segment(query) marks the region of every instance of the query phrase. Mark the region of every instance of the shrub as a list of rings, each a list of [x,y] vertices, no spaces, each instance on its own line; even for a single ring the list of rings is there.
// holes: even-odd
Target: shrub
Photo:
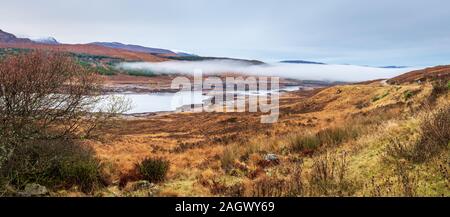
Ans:
[[[233,167],[235,162],[238,157],[238,154],[236,148],[235,150],[235,146],[229,146],[224,149],[224,150],[220,160],[221,162],[221,167],[226,171],[230,171]]]
[[[139,174],[143,177],[142,178],[150,182],[160,182],[164,180],[165,180],[168,171],[170,167],[170,163],[169,161],[162,158],[148,158],[144,160],[139,164],[135,166],[139,169],[138,170]]]
[[[420,129],[421,133],[420,138],[414,146],[415,161],[423,161],[434,155],[438,153],[442,150],[448,147],[450,140],[450,104],[447,104],[442,107],[430,112],[426,113],[426,114],[421,124]]]
[[[356,103],[355,106],[356,108],[361,110],[362,109],[367,107],[371,104],[368,103],[370,102],[360,101]]]
[[[388,138],[388,142],[389,144],[386,148],[386,154],[391,157],[390,159],[398,160],[401,159],[412,159],[414,156],[412,146],[409,141],[406,140],[406,141],[401,138],[397,137],[391,137],[393,138]],[[385,159],[389,160],[389,157]]]
[[[286,191],[286,180],[273,177],[263,176],[254,181],[253,186],[252,184],[251,195],[253,197],[283,197]]]
[[[303,175],[303,163],[293,165],[295,166],[290,167],[288,171],[290,175],[284,178],[277,177],[276,175],[270,176],[264,175],[260,177],[253,182],[250,187],[250,196],[257,197],[292,197],[305,196],[306,190],[306,186],[303,180],[302,173]]]
[[[298,152],[309,153],[317,149],[321,144],[321,142],[318,136],[314,134],[311,134],[307,135],[296,135],[290,138],[290,146],[292,151]]]
[[[446,158],[445,158],[439,162],[439,171],[444,180],[445,180],[447,188],[450,189],[450,159]]]
[[[413,175],[408,172],[408,167],[405,162],[398,161],[395,166],[395,170],[394,171],[397,178],[397,182],[400,184],[401,188],[401,192],[402,196],[408,197],[412,197],[417,196],[417,188],[418,184],[417,181],[418,181],[417,177]]]
[[[34,140],[42,140],[73,136],[75,134],[80,133],[81,125],[94,121],[88,115],[97,102],[100,86],[100,81],[93,71],[87,69],[80,65],[69,56],[65,54],[40,51],[32,51],[8,56],[0,61],[0,160],[5,161],[11,155],[13,150],[26,143],[30,144]]]
[[[389,95],[389,91],[384,92],[382,95],[378,95],[372,98],[372,102],[375,102],[380,100],[384,98]]]
[[[69,140],[64,140],[41,141],[35,141],[31,144],[24,144],[16,149],[0,170],[1,177],[16,188],[21,189],[26,185],[32,183],[37,183],[54,189],[67,188],[74,186],[80,187],[80,190],[88,194],[97,187],[103,186],[105,182],[101,172],[101,165],[99,161],[93,157],[94,154],[92,150],[74,143]]]
[[[428,160],[445,149],[447,149],[450,141],[450,107],[448,103],[442,107],[433,110],[429,110],[425,112],[420,125],[418,138],[413,141],[403,140],[400,138],[393,138],[389,139],[389,144],[387,147],[387,155],[397,160],[400,159],[405,159],[412,162],[421,163]]]
[[[404,92],[403,95],[404,100],[407,101],[413,97],[414,95],[414,93],[409,90],[408,90]]]
[[[444,94],[445,93],[449,90],[449,87],[450,81],[438,80],[436,80],[432,82],[432,91],[430,96],[429,99],[430,102],[434,102],[436,98],[440,95]]]
[[[337,153],[329,153],[327,152],[313,159],[312,167],[309,178],[310,190],[310,194],[314,196],[346,196],[354,194],[353,183],[347,179],[348,162],[346,157],[346,153],[339,154]]]

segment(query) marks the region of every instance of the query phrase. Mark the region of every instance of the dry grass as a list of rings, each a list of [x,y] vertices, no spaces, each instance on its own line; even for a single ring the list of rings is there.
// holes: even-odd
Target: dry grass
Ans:
[[[346,153],[330,153],[326,153],[314,158],[311,170],[309,179],[310,189],[310,195],[319,196],[348,196],[353,195],[354,191],[354,187],[355,183],[348,179],[347,175],[348,169],[348,161]]]
[[[423,162],[430,159],[441,152],[442,150],[447,149],[450,142],[450,104],[447,103],[433,110],[429,107],[422,113],[421,122],[418,131],[418,136],[413,140],[403,140],[399,138],[391,138],[390,141],[391,145],[387,149],[387,154],[394,159],[404,159],[418,163]]]
[[[387,86],[377,83],[372,84],[340,86],[317,91],[313,95],[291,94],[284,95],[282,99],[281,117],[278,123],[271,125],[260,125],[259,114],[245,113],[234,114],[230,113],[174,114],[128,120],[120,120],[115,124],[116,128],[104,129],[106,139],[101,141],[89,141],[102,161],[117,164],[116,179],[120,176],[120,171],[125,172],[132,169],[133,165],[147,157],[166,157],[172,164],[166,180],[161,186],[161,195],[194,196],[345,196],[351,195],[362,196],[401,196],[408,192],[419,195],[436,195],[436,191],[446,194],[441,187],[446,185],[442,173],[436,165],[435,181],[425,181],[423,173],[416,177],[414,171],[426,171],[432,166],[423,164],[424,168],[410,167],[405,171],[395,169],[395,164],[384,160],[385,149],[392,135],[406,135],[411,132],[402,128],[414,128],[420,125],[403,126],[414,113],[431,92],[431,85],[420,86],[416,85]],[[265,154],[276,154],[280,161],[276,164],[263,164]],[[386,92],[390,93],[373,103],[372,98]],[[408,90],[414,93],[405,103],[405,94]],[[433,191],[421,186],[432,186],[439,190]],[[310,147],[313,151],[305,154]],[[409,182],[414,187],[407,188]],[[342,152],[347,153],[344,158]]]

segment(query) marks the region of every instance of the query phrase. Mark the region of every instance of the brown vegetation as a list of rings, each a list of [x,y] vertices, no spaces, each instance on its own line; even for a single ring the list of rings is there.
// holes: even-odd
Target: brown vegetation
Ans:
[[[95,158],[92,147],[83,145],[79,140],[89,135],[94,127],[98,126],[100,121],[111,117],[112,112],[121,112],[121,104],[111,106],[112,110],[104,110],[98,113],[93,113],[95,106],[99,99],[100,81],[95,72],[87,70],[65,54],[48,52],[33,51],[7,57],[0,61],[0,176],[1,187],[9,185],[20,190],[27,184],[36,182],[55,188],[66,188],[76,185],[84,192],[90,192],[98,185],[102,185],[103,179],[100,173],[100,162]]]
[[[149,180],[161,189],[159,195],[194,196],[416,196],[450,196],[448,152],[448,89],[434,82],[438,81],[395,85],[387,85],[378,81],[282,94],[279,122],[269,125],[260,123],[260,113],[181,113],[161,114],[148,117],[132,117],[112,119],[109,125],[96,125],[98,138],[73,139],[85,128],[83,124],[62,140],[51,140],[59,145],[49,148],[33,140],[33,146],[21,146],[8,158],[3,175],[9,184],[21,188],[25,183],[38,182],[56,189],[77,186],[81,188],[70,191],[81,191],[89,195],[111,195],[119,196],[136,195],[128,189],[136,189],[134,183],[153,188],[139,180]],[[58,133],[71,121],[58,122],[59,118],[55,118],[55,124],[38,132]],[[43,164],[39,162],[58,148],[67,147],[67,151],[58,150],[58,160]],[[55,91],[62,93],[69,88],[65,81]],[[38,126],[43,122],[32,119],[31,123]],[[89,182],[85,183],[75,177],[81,177]],[[84,113],[83,121],[91,115]],[[22,113],[17,113],[14,117],[21,117]],[[20,164],[18,159],[27,159]]]
[[[157,62],[166,61],[167,59],[163,58],[150,54],[146,53],[134,52],[125,50],[103,47],[103,46],[88,44],[81,44],[75,45],[63,44],[53,45],[33,43],[4,43],[0,42],[0,48],[13,48],[28,49],[48,51],[59,52],[65,52],[85,54],[107,56],[117,58],[121,58],[128,61],[140,61]]]

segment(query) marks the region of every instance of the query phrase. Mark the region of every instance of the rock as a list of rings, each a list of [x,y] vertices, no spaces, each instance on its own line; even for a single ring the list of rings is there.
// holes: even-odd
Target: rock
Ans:
[[[154,184],[144,180],[143,180],[135,182],[129,184],[125,189],[125,196],[134,197],[152,197],[158,195],[160,190],[157,185]]]
[[[274,162],[279,161],[279,159],[277,155],[273,154],[268,154],[266,155],[265,155],[264,159],[267,161]]]
[[[24,191],[19,193],[20,196],[29,197],[39,197],[48,196],[49,194],[49,192],[46,187],[35,183],[31,183],[33,184],[27,184],[25,187]]]
[[[280,164],[280,160],[278,156],[274,154],[268,154],[264,156],[264,160],[261,161],[257,164],[262,167],[264,167],[263,168]]]
[[[130,191],[134,191],[145,190],[152,188],[155,186],[154,184],[149,182],[150,181],[142,180],[140,181],[139,181],[132,183],[130,187]]]

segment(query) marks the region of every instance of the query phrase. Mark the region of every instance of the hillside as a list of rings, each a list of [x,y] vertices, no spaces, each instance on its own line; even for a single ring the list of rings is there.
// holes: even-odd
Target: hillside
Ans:
[[[132,196],[158,195],[163,196],[370,196],[431,196],[450,195],[450,185],[448,161],[449,150],[445,147],[419,162],[411,159],[405,154],[410,152],[422,134],[423,127],[440,108],[449,111],[449,89],[436,95],[435,88],[430,83],[389,85],[377,81],[366,84],[344,85],[310,91],[301,91],[284,95],[281,100],[281,115],[278,123],[270,125],[260,124],[260,114],[250,113],[181,113],[117,120],[112,128],[102,129],[103,140],[87,142],[95,149],[98,156],[105,164],[113,164],[117,171],[110,173],[113,183],[125,183],[123,189],[114,184],[100,191],[99,195]],[[136,164],[149,156],[166,158],[171,164],[167,180],[153,188],[136,190],[131,187],[138,179],[133,173]],[[422,148],[416,153],[421,156],[429,153]],[[448,121],[444,130],[448,130]]]
[[[110,48],[102,46],[91,44],[80,44],[72,45],[68,44],[46,43],[41,43],[35,42],[29,39],[18,38],[12,34],[5,32],[0,30],[0,48],[7,48],[30,49],[49,50],[61,52],[68,52],[82,54],[96,55],[107,56],[117,58],[121,58],[127,61],[142,61],[155,62],[166,61],[166,58],[156,56],[148,53],[124,50],[122,49]]]
[[[0,48],[29,49],[50,50],[60,52],[68,52],[82,55],[101,56],[105,57],[121,59],[124,61],[136,61],[159,62],[171,60],[188,61],[220,60],[230,60],[241,61],[257,65],[265,63],[257,60],[236,59],[225,57],[204,57],[182,52],[175,52],[167,49],[155,48],[151,48],[138,45],[125,44],[117,42],[96,42],[85,44],[67,44],[59,43],[56,39],[52,38],[37,39],[33,40],[25,38],[18,38],[14,35],[0,30]]]
[[[439,79],[444,80],[449,80],[450,76],[450,65],[445,65],[447,66],[439,66],[428,68],[422,70],[418,70],[406,73],[397,77],[388,80],[388,83],[395,84],[399,84],[417,82],[421,82]]]
[[[5,32],[0,29],[0,43],[31,43],[33,42],[29,39],[22,38],[18,38],[14,35],[10,33]]]
[[[169,50],[156,48],[152,48],[136,45],[128,45],[117,42],[110,42],[112,43],[104,42],[95,42],[90,44],[113,48],[125,50],[136,52],[139,52],[152,54],[170,56],[174,56],[178,55],[176,53]]]
[[[363,82],[355,84],[339,84],[330,87],[284,93],[280,99],[280,114],[278,122],[271,124],[261,124],[262,112],[252,113],[219,112],[205,113],[181,112],[135,115],[120,115],[93,123],[98,128],[90,128],[89,123],[81,122],[75,130],[87,130],[89,134],[78,134],[59,140],[31,139],[29,144],[17,146],[21,148],[5,161],[0,171],[0,195],[22,195],[29,183],[43,185],[51,196],[255,196],[263,197],[290,196],[450,196],[450,144],[450,89],[448,76],[441,76],[440,69],[422,72],[421,76],[434,78],[417,82],[406,82],[395,84],[383,80]],[[145,79],[120,74],[105,84],[110,85],[150,84],[170,82],[171,76]],[[79,59],[77,63],[90,64],[92,60],[109,63],[123,60],[105,56],[98,56],[83,54],[73,54]],[[3,79],[18,79],[5,67]],[[33,75],[40,72],[27,69],[15,71]],[[411,72],[393,79],[413,77],[418,72]],[[27,87],[36,80],[20,79]],[[60,124],[55,125],[51,130],[61,129]],[[20,69],[25,64],[11,64]],[[6,52],[22,52],[15,48]],[[16,81],[5,84],[16,85]]]

